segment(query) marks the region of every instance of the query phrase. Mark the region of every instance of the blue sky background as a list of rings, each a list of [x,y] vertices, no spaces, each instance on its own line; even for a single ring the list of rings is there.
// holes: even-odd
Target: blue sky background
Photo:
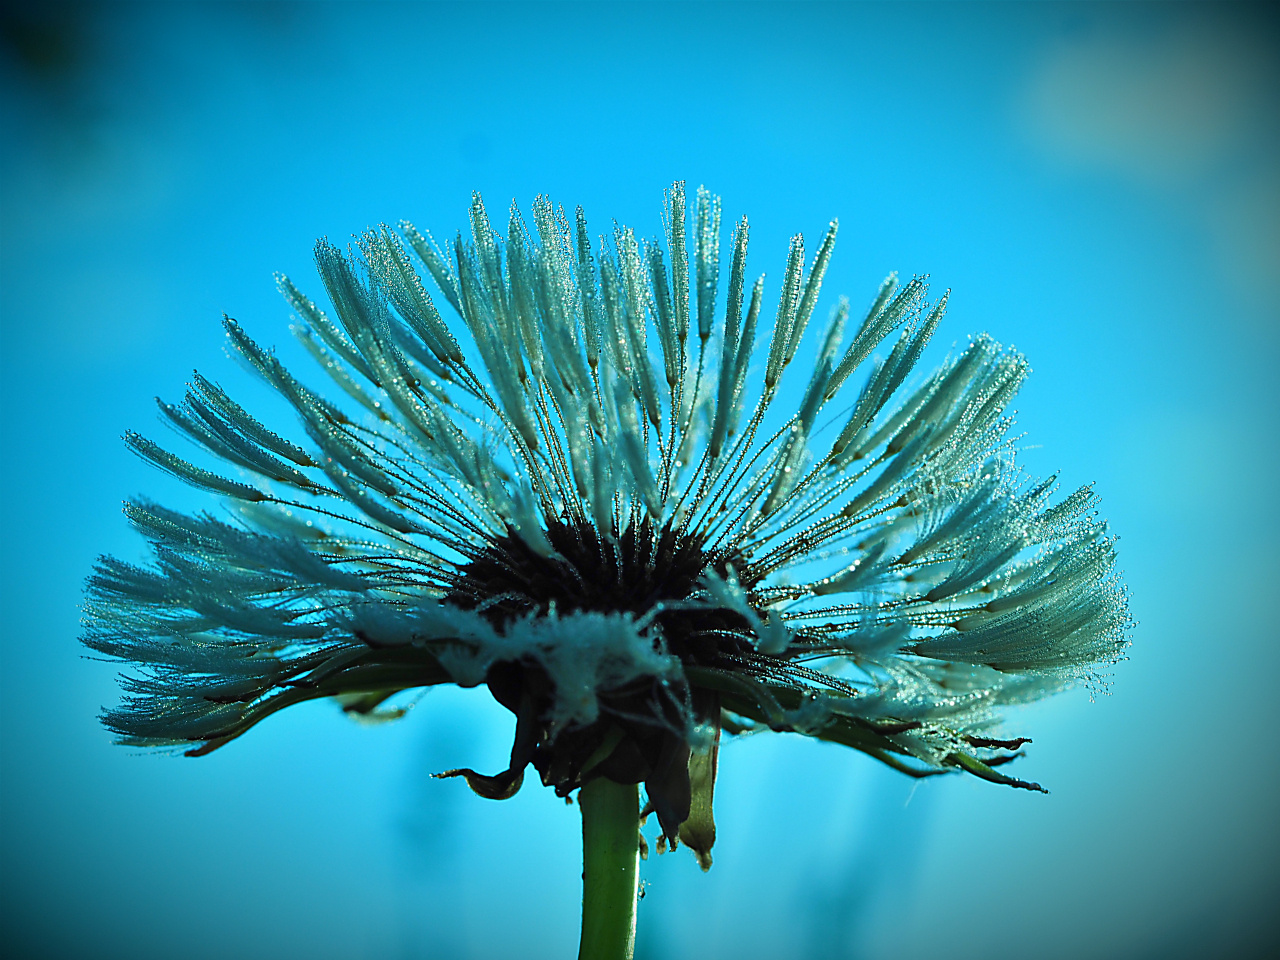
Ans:
[[[1009,730],[1036,738],[1019,774],[1048,784],[1048,798],[957,777],[913,784],[858,754],[784,735],[738,741],[722,753],[716,865],[705,877],[683,852],[645,863],[640,958],[1181,957],[1266,955],[1280,893],[1277,498],[1280,322],[1280,36],[1267,7],[1127,4],[431,5],[293,3],[36,6],[4,4],[0,65],[0,431],[0,565],[0,934],[14,958],[571,957],[577,936],[580,861],[577,811],[533,786],[501,805],[427,774],[458,765],[500,769],[509,745],[510,719],[480,691],[432,691],[401,724],[362,728],[325,703],[291,709],[206,760],[173,759],[112,746],[95,714],[118,697],[112,666],[84,659],[76,641],[83,579],[98,553],[143,556],[118,507],[142,491],[181,507],[205,502],[133,458],[118,438],[129,427],[160,436],[152,396],[178,397],[193,366],[254,397],[254,385],[224,355],[218,321],[224,311],[288,354],[288,310],[273,291],[272,270],[309,278],[311,242],[406,218],[445,237],[464,225],[470,190],[480,189],[494,212],[542,193],[657,235],[662,190],[675,178],[706,184],[752,221],[753,268],[779,275],[791,232],[815,238],[833,215],[843,227],[825,291],[865,302],[887,271],[928,272],[953,294],[940,348],[982,329],[1028,353],[1035,371],[1018,404],[1028,470],[1096,484],[1115,529],[1139,627],[1109,696],[1066,695],[1015,716]]]

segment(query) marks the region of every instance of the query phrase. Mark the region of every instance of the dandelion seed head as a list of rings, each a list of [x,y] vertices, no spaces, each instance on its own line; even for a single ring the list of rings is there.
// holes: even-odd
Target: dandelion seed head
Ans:
[[[355,716],[398,716],[382,705],[401,692],[446,683],[485,688],[516,717],[510,766],[494,774],[454,770],[484,797],[510,797],[530,767],[563,797],[597,776],[644,786],[668,844],[682,840],[709,866],[711,797],[721,732],[789,731],[843,743],[917,777],[957,769],[1001,784],[1040,789],[996,769],[1020,755],[1024,739],[994,737],[1001,710],[1098,677],[1122,655],[1131,623],[1109,533],[1091,486],[1057,499],[1057,480],[1030,481],[1015,466],[1009,405],[1029,371],[1025,359],[981,333],[921,379],[914,370],[942,320],[950,291],[930,302],[926,277],[885,279],[860,319],[843,297],[814,325],[838,228],[833,220],[810,260],[798,234],[774,293],[747,269],[748,221],[736,221],[722,277],[720,199],[700,188],[691,214],[680,182],[665,194],[663,241],[642,239],[623,225],[595,237],[585,215],[536,199],[529,222],[513,203],[505,234],[492,224],[478,193],[469,207],[469,232],[443,247],[408,223],[366,231],[346,253],[325,239],[314,248],[327,308],[278,275],[299,342],[332,384],[320,391],[226,318],[232,352],[292,408],[301,429],[288,437],[265,426],[211,379],[196,374],[182,402],[158,401],[161,418],[221,466],[204,466],[131,431],[125,442],[144,459],[233,505],[231,518],[182,514],[139,499],[125,513],[154,546],[149,567],[103,557],[89,583],[85,643],[130,665],[123,702],[104,722],[126,743],[209,753],[290,704],[330,696]],[[814,365],[801,373],[793,361],[813,326]],[[795,408],[781,402],[788,379],[798,377]]]

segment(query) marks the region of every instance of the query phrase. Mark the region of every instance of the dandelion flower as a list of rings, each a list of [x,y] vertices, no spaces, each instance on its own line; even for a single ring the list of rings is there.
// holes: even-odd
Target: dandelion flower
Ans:
[[[127,698],[104,721],[123,743],[209,753],[290,704],[332,696],[350,713],[379,716],[397,693],[438,684],[483,685],[516,719],[509,766],[500,772],[450,771],[489,799],[513,796],[529,767],[562,797],[580,788],[588,853],[583,955],[623,955],[626,944],[588,949],[588,915],[607,883],[592,867],[593,829],[621,835],[633,905],[638,783],[668,844],[685,843],[707,867],[714,838],[712,798],[721,732],[788,731],[846,744],[915,777],[956,769],[1002,785],[1042,789],[999,772],[1027,740],[995,737],[1000,709],[1085,681],[1122,655],[1130,622],[1113,543],[1089,486],[1058,499],[1054,480],[1030,481],[1015,467],[1008,406],[1029,370],[1023,357],[981,334],[923,377],[914,368],[942,318],[948,296],[929,302],[925,279],[886,279],[861,318],[842,299],[813,343],[805,341],[837,234],[833,221],[810,260],[798,235],[774,290],[747,272],[748,220],[738,221],[723,260],[720,199],[699,189],[690,226],[683,184],[674,184],[664,202],[665,245],[620,226],[594,240],[581,207],[572,217],[543,197],[532,203],[532,229],[513,205],[504,239],[474,196],[469,238],[459,235],[447,253],[409,223],[367,231],[346,254],[322,239],[315,255],[331,314],[282,276],[278,285],[298,318],[293,332],[339,390],[327,396],[297,377],[228,318],[230,348],[292,407],[306,435],[288,439],[197,373],[182,403],[159,403],[163,419],[232,469],[199,466],[132,432],[126,443],[167,472],[226,499],[223,514],[185,515],[144,500],[126,504],[126,515],[154,546],[150,567],[103,558],[89,583],[85,643],[138,669],[123,680]]]

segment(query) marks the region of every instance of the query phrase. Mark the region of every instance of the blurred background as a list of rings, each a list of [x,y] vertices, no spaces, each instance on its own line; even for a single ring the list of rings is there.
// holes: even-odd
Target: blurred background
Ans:
[[[1277,484],[1280,395],[1280,35],[1272,9],[1228,4],[359,4],[297,3],[64,5],[5,3],[0,21],[0,451],[0,603],[0,940],[19,958],[559,958],[575,952],[580,888],[578,811],[533,785],[501,805],[428,773],[459,765],[500,770],[510,743],[510,718],[481,691],[434,690],[401,723],[361,728],[324,702],[290,710],[205,760],[153,755],[113,746],[95,716],[118,697],[114,666],[86,659],[76,641],[83,580],[98,553],[144,556],[118,505],[142,491],[189,509],[207,502],[134,459],[118,438],[130,427],[163,439],[152,397],[178,398],[193,366],[253,398],[254,385],[225,357],[218,322],[224,311],[293,357],[272,271],[283,270],[312,292],[311,243],[405,217],[447,239],[464,224],[471,190],[481,190],[494,214],[545,192],[607,230],[611,217],[656,236],[662,191],[674,178],[707,185],[752,221],[752,269],[779,278],[790,233],[815,238],[834,215],[843,227],[823,299],[866,303],[886,272],[928,273],[953,295],[939,350],[982,329],[1028,353],[1035,371],[1017,406],[1027,470],[1097,485],[1116,533],[1139,628],[1107,696],[1076,691],[1013,716],[1008,731],[1036,739],[1014,772],[1049,786],[1047,798],[954,776],[915,784],[850,751],[789,736],[746,738],[722,752],[715,868],[704,876],[684,850],[643,864],[639,958],[1238,957],[1275,955],[1280,894]]]

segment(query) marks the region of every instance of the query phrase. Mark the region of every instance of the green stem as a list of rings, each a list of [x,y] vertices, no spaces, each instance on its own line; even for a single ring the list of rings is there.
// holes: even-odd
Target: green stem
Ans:
[[[583,822],[583,908],[579,960],[629,960],[633,957],[636,922],[639,846],[639,785],[621,785],[602,776],[584,785],[578,793]]]

